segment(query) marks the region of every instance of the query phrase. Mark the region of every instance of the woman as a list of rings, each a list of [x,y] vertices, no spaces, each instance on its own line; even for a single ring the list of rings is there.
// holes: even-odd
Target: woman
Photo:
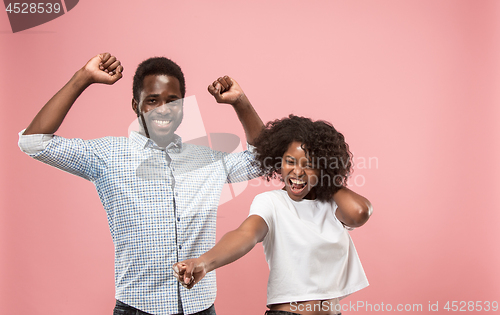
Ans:
[[[270,122],[255,142],[258,164],[264,177],[269,180],[278,176],[284,183],[283,189],[262,193],[255,197],[248,218],[235,230],[225,234],[213,248],[199,257],[177,263],[172,267],[177,278],[186,288],[191,288],[209,272],[238,259],[251,250],[257,243],[262,241],[270,272],[268,283],[267,304],[269,310],[265,314],[304,314],[327,315],[340,313],[339,299],[367,286],[368,282],[351,239],[346,230],[364,225],[372,213],[370,201],[345,187],[352,167],[352,156],[342,134],[336,131],[332,125],[323,121],[313,121],[307,118],[291,115],[287,118]]]

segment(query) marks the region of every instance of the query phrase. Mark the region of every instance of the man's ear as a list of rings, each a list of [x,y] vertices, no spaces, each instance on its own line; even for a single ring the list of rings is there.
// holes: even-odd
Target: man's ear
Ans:
[[[139,112],[138,104],[137,102],[133,97],[132,102],[132,107],[134,111],[137,115],[138,117],[140,113]]]

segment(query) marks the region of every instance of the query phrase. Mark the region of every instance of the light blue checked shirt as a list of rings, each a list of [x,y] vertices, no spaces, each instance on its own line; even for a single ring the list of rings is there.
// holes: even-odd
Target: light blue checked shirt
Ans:
[[[248,151],[230,154],[212,150],[206,147],[183,143],[179,137],[164,150],[156,146],[153,141],[135,132],[128,137],[108,137],[92,140],[70,139],[49,135],[21,135],[19,141],[20,149],[38,160],[91,181],[95,184],[100,199],[106,211],[109,225],[115,248],[115,277],[116,299],[148,313],[161,315],[181,313],[190,314],[209,308],[214,302],[216,294],[215,272],[211,272],[190,291],[180,286],[172,274],[171,267],[175,262],[199,256],[215,245],[217,207],[223,184],[247,180],[257,176],[257,169],[251,165],[253,154]]]

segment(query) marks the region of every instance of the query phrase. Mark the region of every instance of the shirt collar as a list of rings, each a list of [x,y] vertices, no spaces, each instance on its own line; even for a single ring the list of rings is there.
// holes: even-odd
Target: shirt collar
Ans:
[[[147,148],[163,149],[158,146],[154,141],[135,131],[132,131],[129,136],[129,138],[131,141],[142,149]],[[165,148],[165,151],[170,152],[177,152],[177,153],[181,151],[183,146],[182,138],[174,133],[174,138],[172,142]]]

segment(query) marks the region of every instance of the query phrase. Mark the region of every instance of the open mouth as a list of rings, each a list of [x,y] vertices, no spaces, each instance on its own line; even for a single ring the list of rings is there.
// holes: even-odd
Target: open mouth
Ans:
[[[308,183],[300,179],[290,178],[288,180],[290,189],[293,194],[299,194],[306,188],[307,184]]]

